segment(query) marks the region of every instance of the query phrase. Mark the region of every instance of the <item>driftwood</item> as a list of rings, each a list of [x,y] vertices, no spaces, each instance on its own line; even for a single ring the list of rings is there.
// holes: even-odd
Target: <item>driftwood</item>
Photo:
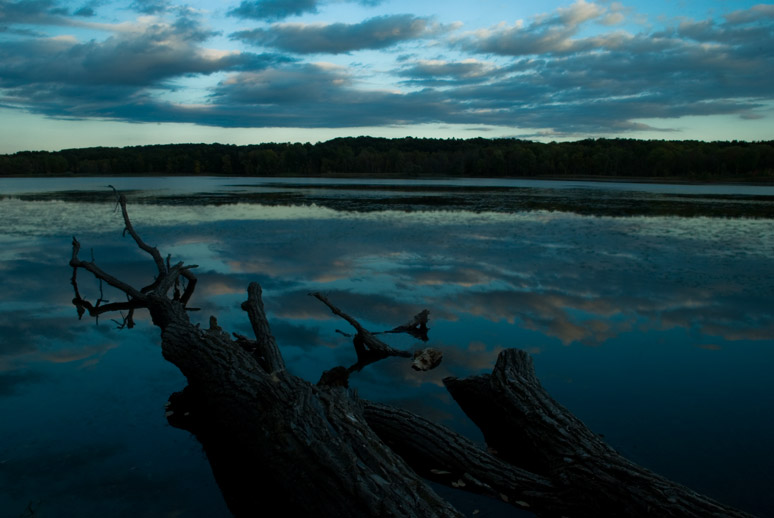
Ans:
[[[137,289],[79,257],[80,243],[74,238],[72,256],[74,300],[79,316],[122,311],[121,327],[132,327],[134,311],[145,308],[161,331],[162,355],[186,375],[188,387],[170,396],[166,415],[171,425],[191,431],[202,444],[230,510],[237,516],[255,516],[275,507],[307,516],[366,517],[399,516],[461,516],[454,508],[429,488],[424,479],[497,498],[542,516],[748,516],[641,468],[617,454],[541,388],[528,355],[520,350],[503,351],[491,375],[444,380],[449,392],[485,434],[488,451],[450,430],[405,411],[360,399],[345,388],[350,375],[387,356],[412,357],[412,353],[391,348],[321,294],[312,294],[357,330],[353,340],[357,361],[350,367],[336,367],[326,372],[316,385],[288,373],[264,311],[259,284],[251,283],[243,306],[256,338],[226,334],[212,316],[208,330],[192,324],[186,311],[197,281],[189,266],[164,260],[158,250],[145,244],[131,225],[123,195],[119,200],[127,232],[152,259],[159,273],[150,285]],[[78,289],[77,270],[86,270],[100,281],[100,296],[94,304],[83,298]],[[389,332],[408,332],[419,338],[427,337],[427,311]],[[103,300],[102,282],[125,294],[126,302],[111,303]],[[438,351],[429,350],[428,365],[441,360]]]

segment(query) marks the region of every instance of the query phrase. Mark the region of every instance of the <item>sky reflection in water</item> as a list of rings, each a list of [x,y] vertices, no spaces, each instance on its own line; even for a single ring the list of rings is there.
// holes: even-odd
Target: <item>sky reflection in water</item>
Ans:
[[[272,327],[291,370],[315,382],[324,369],[353,362],[353,348],[335,329],[349,330],[308,293],[317,289],[373,330],[392,328],[425,307],[431,310],[430,345],[444,349],[444,363],[435,371],[418,375],[400,358],[374,364],[352,379],[361,396],[398,404],[480,438],[443,389],[441,378],[490,371],[500,349],[517,346],[533,353],[538,374],[549,392],[631,459],[727,502],[764,515],[774,515],[774,498],[769,496],[774,451],[767,434],[774,424],[774,382],[769,374],[774,344],[774,282],[770,273],[774,250],[771,214],[774,197],[766,189],[719,198],[724,192],[680,192],[681,188],[568,184],[465,185],[473,190],[423,188],[367,190],[294,181],[287,185],[210,179],[68,179],[69,193],[7,180],[0,199],[0,337],[0,412],[6,416],[0,429],[0,507],[21,515],[29,505],[51,516],[144,515],[217,516],[225,510],[198,444],[187,433],[166,426],[163,405],[170,393],[184,387],[182,375],[159,355],[157,330],[143,317],[134,331],[117,331],[109,320],[78,322],[71,302],[70,237],[75,234],[103,268],[136,285],[146,285],[153,276],[153,263],[121,235],[122,224],[107,183],[129,192],[130,213],[143,238],[177,260],[199,264],[194,320],[203,323],[214,313],[226,329],[249,335],[249,323],[239,308],[249,281],[260,281]],[[547,198],[566,211],[524,210],[523,199]],[[757,219],[713,217],[731,206],[756,211]],[[82,276],[82,292],[98,293],[98,287]],[[413,348],[411,339],[391,337],[392,345]],[[640,215],[610,215],[632,205]]]

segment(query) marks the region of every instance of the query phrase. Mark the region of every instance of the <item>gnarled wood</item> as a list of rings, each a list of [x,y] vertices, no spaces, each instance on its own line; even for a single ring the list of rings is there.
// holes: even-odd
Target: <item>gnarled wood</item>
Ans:
[[[558,515],[571,512],[574,508],[565,501],[562,489],[557,487],[550,479],[517,467],[483,450],[468,439],[444,427],[404,410],[364,400],[365,417],[371,428],[417,472],[425,478],[446,485],[489,496],[510,503],[516,507],[545,515]]]
[[[501,352],[491,375],[477,376],[464,379],[446,378],[444,384],[459,405],[483,432],[488,446],[503,460],[547,477],[565,491],[565,499],[586,516],[609,517],[716,517],[749,516],[658,475],[624,458],[592,432],[575,416],[551,397],[542,387],[536,375],[530,356],[522,350],[510,349]]]
[[[247,312],[255,337],[255,354],[264,368],[269,373],[285,369],[285,364],[274,337],[271,333],[270,326],[266,316],[262,300],[262,290],[260,286],[257,282],[251,282],[248,286],[248,299],[242,303],[241,308]]]
[[[185,391],[170,399],[170,423],[184,427],[196,435],[202,444],[230,509],[237,516],[254,516],[270,509],[281,509],[290,515],[359,517],[366,516],[459,516],[455,510],[426,486],[418,476],[380,440],[363,419],[360,407],[343,389],[317,387],[282,370],[267,373],[255,358],[220,331],[201,331],[179,319],[184,313],[178,313],[162,332],[162,351],[165,358],[180,368],[190,383]],[[178,412],[190,414],[182,421],[173,419]]]

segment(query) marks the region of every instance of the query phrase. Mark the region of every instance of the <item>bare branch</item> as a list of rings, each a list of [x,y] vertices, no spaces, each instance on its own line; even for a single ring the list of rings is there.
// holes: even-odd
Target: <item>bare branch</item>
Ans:
[[[348,386],[349,375],[354,372],[358,372],[368,365],[389,357],[394,356],[409,358],[413,357],[412,352],[394,349],[377,338],[371,332],[366,329],[355,319],[334,305],[329,299],[319,292],[309,293],[327,306],[331,311],[351,324],[357,331],[353,338],[353,343],[358,361],[348,368],[338,367],[325,371],[318,382],[318,385],[338,386]],[[412,321],[389,332],[408,332],[416,326],[424,325],[424,331],[425,337],[427,332],[426,323],[429,312],[426,310],[415,316]],[[434,358],[424,362],[415,363],[417,370],[430,370],[439,364],[442,356],[438,349],[424,351]],[[351,336],[339,330],[335,330],[346,336]]]
[[[412,320],[400,326],[396,327],[391,330],[382,332],[385,333],[406,333],[416,338],[425,342],[429,340],[428,335],[428,329],[427,325],[429,314],[429,310],[425,309],[414,316]],[[381,333],[373,333],[377,335]]]
[[[138,290],[101,269],[96,263],[92,255],[91,261],[84,261],[79,258],[80,244],[77,239],[73,238],[72,257],[69,264],[73,267],[73,275],[71,281],[75,291],[73,302],[77,309],[80,319],[86,311],[95,318],[106,312],[128,310],[128,314],[122,315],[122,322],[117,322],[120,328],[134,326],[134,310],[138,308],[149,308],[149,294],[166,297],[168,292],[173,286],[177,287],[181,276],[186,279],[186,287],[182,295],[177,290],[173,300],[180,302],[184,309],[193,294],[197,278],[189,271],[197,265],[185,265],[181,262],[170,267],[171,256],[168,256],[165,263],[157,249],[146,244],[135,230],[130,220],[126,206],[126,198],[110,186],[118,196],[117,203],[121,208],[125,226],[124,233],[129,233],[139,248],[150,254],[155,263],[159,273],[152,283]],[[99,297],[94,304],[84,299],[79,292],[77,281],[77,273],[78,267],[88,271],[99,281]],[[103,293],[103,281],[126,294],[128,301],[119,303],[107,303]]]
[[[119,322],[115,319],[110,319],[117,324],[118,329],[130,328],[128,329],[134,328],[134,319],[133,321],[134,308],[133,308],[125,315],[121,311],[122,321],[123,322]]]
[[[372,332],[371,335],[405,333],[423,341],[429,341],[427,323],[429,314],[429,310],[425,309],[413,317],[412,320],[407,323],[389,330],[383,331]],[[354,336],[338,329],[334,330],[346,337],[351,337]]]
[[[122,213],[125,225],[125,230],[135,241],[139,248],[151,255],[157,267],[160,276],[164,276],[167,272],[163,259],[157,248],[150,246],[143,241],[134,229],[129,217],[126,205],[126,196],[120,193],[118,200]]]
[[[327,299],[328,298],[319,292],[314,292],[309,294],[316,298],[325,304],[333,313],[342,318],[352,325],[356,329],[358,333],[370,333],[356,320],[352,317],[342,311]]]
[[[358,331],[353,339],[359,362],[362,360],[368,364],[383,358],[390,356],[411,357],[412,353],[395,349],[373,336],[371,332],[366,329],[355,319],[338,308],[319,292],[311,293],[311,295],[319,300],[329,307],[333,313],[341,317],[353,326]]]
[[[98,279],[105,281],[110,285],[122,291],[132,298],[140,300],[145,300],[145,295],[128,284],[114,277],[101,269],[93,262],[89,262],[79,259],[78,255],[80,248],[80,244],[74,236],[72,246],[73,248],[72,257],[69,263],[72,268],[82,268],[91,273]]]
[[[195,287],[197,283],[197,278],[193,273],[188,270],[183,270],[180,275],[185,278],[187,282],[186,287],[181,297],[180,296],[180,301],[183,306],[186,306],[190,299],[193,294]]]
[[[86,300],[78,298],[74,298],[73,303],[79,308],[88,312],[90,316],[95,317],[105,313],[126,310],[132,310],[146,307],[144,303],[136,300],[132,300],[125,302],[111,303],[104,305],[97,306],[92,304]]]

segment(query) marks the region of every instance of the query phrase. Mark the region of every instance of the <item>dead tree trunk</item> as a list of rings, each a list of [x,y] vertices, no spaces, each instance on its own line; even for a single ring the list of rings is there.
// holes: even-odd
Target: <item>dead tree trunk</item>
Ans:
[[[157,250],[144,243],[131,225],[123,196],[119,200],[128,234],[153,260],[159,273],[153,282],[140,290],[104,271],[94,262],[79,259],[80,244],[74,238],[72,256],[74,300],[80,316],[127,310],[120,327],[132,327],[134,311],[145,308],[161,331],[162,355],[185,374],[189,386],[170,397],[167,415],[170,423],[194,433],[204,448],[229,508],[236,516],[254,516],[274,507],[308,516],[363,517],[410,516],[433,517],[460,516],[456,510],[430,490],[421,477],[498,498],[542,516],[746,516],[658,476],[623,459],[542,390],[525,352],[504,351],[492,375],[445,381],[450,392],[483,431],[492,452],[483,451],[465,437],[404,411],[360,400],[345,389],[349,375],[386,356],[411,356],[409,352],[392,349],[321,295],[314,295],[357,330],[353,341],[358,360],[353,366],[330,369],[317,385],[288,374],[262,306],[260,285],[251,282],[243,308],[247,313],[256,338],[226,334],[213,316],[206,331],[191,323],[186,312],[196,281],[190,267],[165,261]],[[85,270],[126,295],[126,302],[104,303],[102,296],[93,304],[81,296],[77,282],[77,270]],[[392,330],[426,337],[427,312],[421,313],[407,324]]]
[[[724,517],[745,515],[658,475],[624,458],[592,432],[575,416],[552,398],[542,387],[535,373],[532,360],[525,351],[510,349],[500,353],[493,374],[462,379],[448,378],[444,380],[447,389],[465,412],[483,432],[488,446],[502,459],[545,476],[562,489],[566,500],[588,515],[618,517]]]
[[[170,422],[193,432],[203,445],[228,505],[236,516],[254,516],[259,509],[279,508],[308,516],[404,516],[413,508],[421,516],[457,516],[456,512],[428,488],[374,433],[363,418],[361,406],[343,388],[317,387],[282,370],[265,370],[256,357],[268,358],[268,352],[258,347],[251,352],[219,330],[199,330],[178,316],[172,319],[162,331],[162,350],[165,358],[179,367],[188,380],[188,388],[170,398]]]

